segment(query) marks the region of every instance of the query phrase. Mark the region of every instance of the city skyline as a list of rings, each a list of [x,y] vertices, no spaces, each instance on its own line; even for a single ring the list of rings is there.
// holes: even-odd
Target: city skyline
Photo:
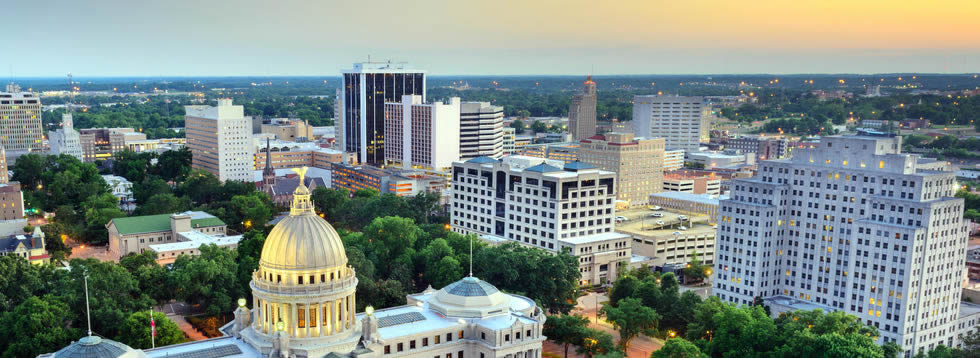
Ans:
[[[980,38],[970,16],[980,11],[980,4],[966,0],[944,6],[904,3],[827,1],[817,4],[717,1],[691,3],[629,2],[599,6],[587,3],[519,2],[468,3],[432,2],[422,5],[393,2],[370,6],[340,2],[318,3],[244,3],[223,1],[195,3],[184,1],[140,5],[111,0],[95,5],[63,1],[40,4],[16,1],[10,7],[9,28],[26,30],[31,36],[11,37],[12,47],[24,50],[26,55],[0,59],[0,72],[11,77],[48,77],[70,72],[85,76],[159,75],[164,76],[336,75],[352,61],[407,61],[420,68],[432,68],[432,75],[523,75],[616,74],[879,73],[902,72],[965,73],[980,67]],[[399,15],[369,26],[363,25],[363,14],[381,6]]]

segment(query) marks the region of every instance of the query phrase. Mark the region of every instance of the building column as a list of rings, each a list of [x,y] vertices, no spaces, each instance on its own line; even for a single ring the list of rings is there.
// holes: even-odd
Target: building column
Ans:
[[[349,302],[349,317],[350,323],[352,326],[356,324],[356,308],[355,304],[356,300],[355,295],[351,294],[353,295],[348,296]]]
[[[306,321],[306,332],[305,337],[309,338],[310,336],[311,338],[311,321],[310,309],[311,305],[307,303],[303,305],[303,309],[305,310],[304,314]]]
[[[257,297],[253,296],[253,312],[255,313],[252,318],[252,324],[253,328],[260,332],[261,328],[262,310],[260,301]]]
[[[297,304],[293,303],[288,304],[290,315],[290,320],[286,326],[289,327],[288,332],[290,332],[292,337],[298,337],[298,327],[297,308]]]

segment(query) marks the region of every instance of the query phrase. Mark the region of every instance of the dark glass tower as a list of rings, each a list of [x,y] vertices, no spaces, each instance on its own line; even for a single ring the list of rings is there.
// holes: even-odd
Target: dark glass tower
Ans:
[[[400,102],[403,95],[420,95],[425,102],[425,71],[411,69],[406,64],[388,63],[355,63],[353,69],[343,71],[343,120],[342,133],[336,134],[343,137],[344,151],[356,153],[360,162],[364,163],[379,164],[384,162],[384,102]]]

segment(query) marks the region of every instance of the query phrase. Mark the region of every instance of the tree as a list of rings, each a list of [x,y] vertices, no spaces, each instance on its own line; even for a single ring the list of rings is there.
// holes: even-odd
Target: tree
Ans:
[[[14,255],[2,255],[0,258],[0,312],[8,312],[18,305],[30,298],[36,296],[41,293],[44,288],[45,283],[42,279],[39,270],[32,266],[27,260],[20,256]]]
[[[258,269],[258,264],[266,237],[265,233],[261,230],[251,230],[246,232],[236,248],[237,268],[237,276],[240,287],[240,291],[244,294],[247,301],[251,302],[251,291],[250,284],[253,272]],[[348,252],[349,264],[351,255]]]
[[[185,180],[178,186],[177,192],[183,196],[189,197],[195,204],[201,205],[217,200],[218,196],[221,192],[222,184],[218,178],[209,172],[202,170],[191,170],[186,176]]]
[[[43,353],[47,353],[57,351],[79,337],[80,333],[78,329],[69,327],[69,323],[74,315],[67,305],[51,296],[39,297],[34,296],[29,298],[11,311],[4,312],[0,317],[0,347],[6,347],[2,353],[2,357],[33,357]]]
[[[164,302],[176,297],[169,273],[166,268],[160,266],[157,262],[157,255],[155,251],[147,250],[141,254],[131,253],[120,258],[120,265],[124,267],[137,281],[142,292],[146,293],[157,302]]]
[[[902,347],[895,342],[891,341],[886,343],[881,346],[884,354],[883,355],[884,358],[899,358],[903,351]]]
[[[687,265],[682,271],[684,275],[685,282],[698,282],[703,281],[707,274],[708,267],[702,264],[698,257],[696,250],[693,250],[691,254],[691,258]]]
[[[414,251],[414,244],[422,232],[411,219],[399,217],[383,217],[372,220],[369,225],[364,228],[364,238],[367,242],[361,245],[366,248],[365,252],[379,270],[379,277],[388,277],[398,259],[411,261],[411,257]]]
[[[168,214],[183,212],[188,210],[191,208],[192,204],[189,198],[185,197],[178,197],[169,193],[164,193],[162,194],[157,194],[151,197],[137,209],[139,215],[145,215]]]
[[[431,242],[421,253],[424,264],[424,271],[423,278],[434,287],[444,287],[460,279],[463,275],[462,268],[458,261],[453,256],[454,252],[445,239],[440,238]]]
[[[237,300],[241,296],[240,287],[237,281],[237,265],[235,259],[235,251],[210,244],[199,246],[200,255],[196,256],[180,255],[173,265],[172,272],[176,284],[177,298],[188,302],[202,305],[207,313],[213,315],[233,309]]]
[[[773,320],[758,307],[737,307],[733,305],[721,305],[721,310],[712,317],[712,324],[715,328],[710,335],[711,339],[708,344],[707,353],[712,356],[731,356],[736,357],[757,355],[761,352],[769,352],[779,346],[779,342],[774,339],[777,335],[777,330]]]
[[[155,174],[159,176],[166,181],[182,181],[190,172],[192,157],[191,151],[187,147],[174,151],[166,151],[160,154],[158,161],[154,169]]]
[[[135,349],[147,349],[151,348],[151,336],[150,315],[149,311],[139,311],[131,314],[123,323],[119,329],[120,333],[114,339]],[[184,332],[162,312],[153,312],[153,320],[155,325],[156,337],[154,338],[156,346],[166,346],[181,343],[185,341]]]
[[[544,122],[539,120],[535,120],[531,126],[532,131],[535,133],[540,133],[545,132],[548,130],[549,126]]]
[[[232,198],[231,203],[231,210],[233,219],[232,223],[241,223],[241,228],[246,230],[252,228],[263,228],[271,219],[275,212],[275,208],[268,195],[263,192],[254,192],[248,195],[237,195]]]
[[[961,334],[959,337],[962,343],[962,351],[964,352],[965,358],[976,358],[980,357],[980,329],[975,329],[970,332],[966,334]]]
[[[700,351],[698,347],[692,343],[682,338],[671,338],[666,341],[663,347],[651,354],[650,358],[700,358],[702,357],[707,358],[708,356]]]
[[[609,301],[611,305],[616,306],[619,301],[625,298],[634,297],[635,294],[641,282],[632,276],[623,276],[615,281],[609,295]]]
[[[564,355],[567,358],[569,345],[582,344],[585,331],[589,322],[587,318],[580,315],[564,315],[560,316],[548,315],[543,328],[542,334],[546,336],[551,340],[559,344],[563,347]]]
[[[764,300],[759,296],[755,296],[753,299],[752,305],[755,306],[759,306],[763,308],[766,314],[771,316],[771,312],[769,306],[765,304]]]
[[[606,305],[602,307],[601,312],[614,326],[620,332],[620,345],[624,351],[628,351],[631,340],[640,334],[650,332],[657,326],[660,316],[656,311],[648,307],[643,306],[640,300],[635,298],[625,298],[619,302],[616,307]]]
[[[54,290],[55,294],[68,304],[72,312],[86,312],[86,294],[85,283],[87,278],[92,329],[93,332],[110,337],[115,336],[119,327],[128,315],[132,312],[149,309],[154,302],[146,292],[141,291],[139,283],[123,266],[112,262],[102,262],[96,259],[73,259],[69,261],[70,269],[61,278]],[[72,327],[86,327],[85,315],[76,315],[72,323]]]
[[[312,191],[311,198],[317,212],[323,214],[324,219],[330,222],[335,222],[339,219],[339,215],[346,207],[350,200],[349,193],[345,190],[341,190],[323,187],[318,187]]]
[[[90,196],[82,205],[85,211],[85,229],[82,237],[88,242],[93,243],[105,243],[108,239],[108,232],[106,226],[112,219],[127,216],[124,212],[118,208],[118,199],[110,193],[102,193],[104,194]]]
[[[515,129],[515,134],[523,134],[523,133],[525,129],[525,125],[523,121],[519,119],[515,119],[510,123],[510,127]]]
[[[594,357],[603,355],[618,351],[611,334],[592,328],[583,328],[582,341],[575,344],[577,345],[576,352],[584,355],[587,357]]]
[[[134,200],[141,205],[145,204],[153,196],[160,194],[168,194],[172,193],[172,189],[168,183],[162,179],[158,178],[144,180],[140,185],[134,185],[132,189]]]

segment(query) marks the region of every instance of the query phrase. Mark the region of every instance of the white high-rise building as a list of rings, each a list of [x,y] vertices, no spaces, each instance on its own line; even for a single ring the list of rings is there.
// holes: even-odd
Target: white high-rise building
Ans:
[[[420,95],[404,95],[401,102],[390,102],[385,104],[385,126],[386,142],[384,148],[386,161],[399,164],[406,169],[417,168],[448,172],[454,162],[460,159],[460,98],[454,97],[445,103],[424,104]]]
[[[954,173],[935,170],[933,163],[913,154],[901,154],[901,138],[861,132],[859,136],[824,137],[816,147],[797,149],[791,159],[761,161],[756,178],[732,180],[730,199],[720,201],[714,294],[725,301],[749,305],[755,297],[763,297],[775,314],[788,310],[822,308],[828,311],[843,311],[857,316],[880,331],[879,343],[895,342],[904,348],[906,357],[942,344],[952,347],[956,333],[969,224],[963,220],[964,200],[953,197],[957,186]]]
[[[710,115],[710,106],[704,104],[704,99],[700,97],[645,95],[641,96],[634,96],[633,115],[633,132],[636,137],[655,138],[665,138],[667,150],[675,150],[698,151],[701,142],[707,142],[706,120]]]
[[[42,103],[36,94],[29,92],[22,92],[18,85],[11,83],[6,86],[6,92],[0,92],[0,144],[6,149],[7,153],[22,153],[41,150],[43,146],[42,131],[41,127],[42,121]]]
[[[460,159],[466,160],[481,156],[486,156],[499,159],[504,153],[503,145],[504,139],[504,114],[502,106],[495,106],[487,102],[462,102],[460,108]]]
[[[52,154],[67,154],[83,160],[83,155],[80,137],[80,133],[73,128],[73,120],[71,112],[62,115],[61,129],[56,130],[49,132],[49,141]]]
[[[400,102],[403,95],[420,95],[424,104],[426,95],[425,71],[413,69],[408,64],[385,62],[354,63],[352,69],[342,71],[343,83],[342,87],[340,119],[334,119],[344,122],[336,127],[341,131],[336,134],[343,146],[341,151],[358,154],[358,162],[364,163],[379,164],[384,162],[386,138],[385,133],[385,102]]]
[[[218,99],[217,106],[197,105],[185,106],[185,128],[188,148],[192,151],[192,168],[206,170],[217,176],[220,180],[253,181],[254,157],[254,147],[252,137],[251,120],[244,116],[244,108],[240,105],[233,105],[231,99]]]
[[[616,189],[616,174],[579,162],[565,164],[561,161],[534,157],[511,155],[498,160],[488,157],[479,157],[463,162],[454,163],[452,177],[452,196],[450,200],[451,226],[454,231],[464,234],[475,234],[491,242],[514,241],[522,245],[558,252],[566,250],[580,259],[581,285],[601,284],[616,279],[620,263],[628,263],[631,257],[630,236],[614,232]]]

